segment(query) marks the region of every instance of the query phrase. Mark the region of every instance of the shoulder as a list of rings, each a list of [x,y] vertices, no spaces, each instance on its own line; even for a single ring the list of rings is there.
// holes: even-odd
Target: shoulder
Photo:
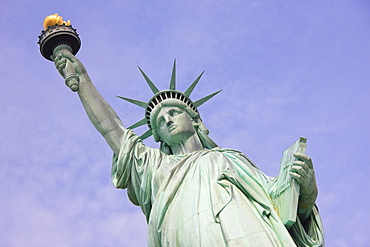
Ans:
[[[258,169],[258,167],[242,152],[238,150],[227,148],[223,148],[217,147],[211,150],[211,151],[224,153],[227,157],[233,158],[237,158],[239,160],[243,161],[243,163],[248,163],[252,166]]]

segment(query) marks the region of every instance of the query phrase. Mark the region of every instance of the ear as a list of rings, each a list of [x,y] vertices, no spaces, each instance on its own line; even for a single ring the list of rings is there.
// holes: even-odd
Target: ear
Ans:
[[[194,117],[193,119],[192,117],[193,126],[196,128],[198,128],[200,125],[199,117]]]

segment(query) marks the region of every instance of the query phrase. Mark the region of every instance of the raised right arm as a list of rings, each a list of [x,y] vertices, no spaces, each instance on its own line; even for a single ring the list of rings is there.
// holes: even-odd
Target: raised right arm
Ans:
[[[95,127],[103,136],[114,153],[117,155],[120,149],[122,137],[126,129],[124,127],[119,117],[110,105],[106,101],[97,90],[89,77],[85,68],[81,62],[69,52],[61,52],[61,54],[54,59],[55,64],[60,74],[64,77],[63,70],[67,63],[71,63],[75,69],[79,79],[79,87],[78,94],[88,116],[90,120]]]

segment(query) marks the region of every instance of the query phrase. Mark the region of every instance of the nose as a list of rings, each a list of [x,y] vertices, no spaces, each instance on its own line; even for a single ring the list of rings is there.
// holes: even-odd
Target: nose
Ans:
[[[166,115],[164,118],[167,126],[169,126],[173,123],[173,119],[170,115]]]
[[[167,126],[171,126],[173,123],[173,121],[171,120],[167,122],[167,124],[166,122]]]

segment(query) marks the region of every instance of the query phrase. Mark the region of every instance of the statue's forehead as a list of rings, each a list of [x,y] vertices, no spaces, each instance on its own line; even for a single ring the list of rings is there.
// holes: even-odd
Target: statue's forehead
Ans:
[[[174,110],[184,112],[186,111],[182,108],[177,106],[163,106],[159,109],[156,119],[159,119],[160,117],[169,113],[169,111]]]

